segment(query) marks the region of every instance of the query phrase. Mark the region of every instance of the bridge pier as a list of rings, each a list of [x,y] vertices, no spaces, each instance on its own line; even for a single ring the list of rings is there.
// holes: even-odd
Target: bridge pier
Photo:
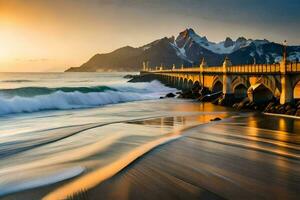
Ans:
[[[280,100],[280,104],[290,103],[294,101],[294,94],[293,87],[291,79],[287,74],[286,72],[287,68],[286,66],[287,64],[286,58],[286,54],[284,54],[283,58],[280,64],[281,82],[281,89]]]
[[[206,60],[205,62],[205,58],[203,58],[200,65],[200,69],[199,82],[202,86],[203,88],[205,83],[204,82],[204,75],[203,71],[204,73],[204,68],[206,68],[208,66]]]
[[[287,76],[289,75],[283,74],[281,76],[281,89],[280,100],[280,104],[290,103],[294,101],[294,95],[293,86],[291,80],[291,78]]]
[[[233,103],[234,99],[234,93],[232,87],[232,75],[230,75],[228,74],[229,70],[228,68],[232,66],[232,64],[228,57],[226,57],[223,63],[223,87],[222,94],[223,92],[222,104],[226,105],[229,104]]]

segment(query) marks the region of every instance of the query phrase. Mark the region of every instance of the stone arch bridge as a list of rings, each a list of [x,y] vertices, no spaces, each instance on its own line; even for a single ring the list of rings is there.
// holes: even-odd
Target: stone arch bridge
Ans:
[[[274,97],[280,99],[280,103],[283,104],[294,101],[294,91],[297,84],[300,80],[300,63],[288,63],[285,58],[281,63],[275,64],[263,64],[241,65],[233,66],[228,58],[226,58],[222,66],[216,66],[208,67],[204,59],[199,67],[187,68],[181,67],[180,69],[176,69],[174,65],[172,69],[163,69],[163,67],[151,69],[145,65],[140,75],[150,75],[159,80],[171,86],[181,89],[191,89],[195,86],[206,87],[213,93],[218,92],[223,92],[223,98],[232,97],[243,99],[247,96],[254,102],[266,102],[270,100]]]

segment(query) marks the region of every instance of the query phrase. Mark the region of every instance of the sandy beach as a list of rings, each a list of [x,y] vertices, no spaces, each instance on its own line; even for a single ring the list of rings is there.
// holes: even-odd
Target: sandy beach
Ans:
[[[82,193],[84,199],[185,199],[298,199],[299,195],[300,173],[300,136],[294,133],[299,133],[299,121],[273,117],[265,118],[259,114],[252,114],[243,117],[231,118],[222,121],[199,125],[184,132],[183,137],[159,147],[140,158],[112,178],[89,190]]]
[[[79,176],[53,184],[27,190],[5,196],[1,199],[59,199],[69,193],[74,195],[68,199],[272,199],[276,198],[283,199],[297,199],[300,182],[300,136],[296,133],[300,133],[300,121],[295,119],[271,116],[266,117],[262,114],[251,112],[239,113],[230,109],[210,104],[200,104],[192,101],[172,100],[161,101],[160,106],[164,107],[168,104],[170,112],[164,117],[154,117],[147,119],[133,120],[122,123],[118,126],[131,125],[127,128],[135,127],[135,131],[142,130],[146,131],[148,127],[156,127],[162,130],[170,131],[165,135],[168,139],[160,144],[154,139],[152,143],[147,142],[147,149],[142,146],[143,153],[134,154],[139,148],[133,146],[133,151],[118,160],[115,170],[110,166],[108,171],[103,171],[103,167],[92,168]],[[95,154],[87,163],[101,162],[103,154]],[[138,137],[135,136],[118,144],[138,142]],[[209,121],[219,116],[221,121]],[[115,151],[113,146],[105,151]],[[144,105],[153,106],[154,101]],[[179,112],[183,116],[176,116]],[[158,140],[164,139],[158,136]]]

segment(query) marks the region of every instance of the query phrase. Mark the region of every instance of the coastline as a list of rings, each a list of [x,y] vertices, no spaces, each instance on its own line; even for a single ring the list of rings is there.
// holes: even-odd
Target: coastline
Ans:
[[[118,173],[94,187],[79,194],[73,196],[74,200],[81,195],[90,200],[97,199],[121,199],[119,200],[152,199],[255,199],[278,198],[285,199],[297,199],[297,188],[290,188],[283,184],[287,182],[294,184],[293,180],[286,179],[285,174],[274,174],[274,169],[279,168],[284,171],[290,170],[288,175],[293,175],[298,177],[300,161],[299,156],[299,144],[287,144],[289,148],[297,150],[297,152],[292,151],[282,152],[276,149],[283,144],[277,143],[270,139],[264,139],[252,133],[253,129],[262,132],[267,135],[276,134],[276,131],[262,129],[251,125],[248,127],[240,124],[245,123],[246,118],[240,117],[221,121],[202,124],[184,132],[183,136],[178,139],[166,144],[159,146],[148,152],[130,164]],[[241,132],[247,132],[252,129],[247,135],[240,134]],[[269,146],[274,144],[274,148]],[[247,144],[241,141],[247,141]]]

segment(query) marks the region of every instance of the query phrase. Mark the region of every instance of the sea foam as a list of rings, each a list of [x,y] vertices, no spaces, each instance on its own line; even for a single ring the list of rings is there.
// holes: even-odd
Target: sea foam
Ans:
[[[169,88],[157,81],[153,81],[149,83],[127,83],[122,85],[110,86],[85,87],[61,88],[43,88],[37,87],[23,88],[19,88],[7,90],[0,90],[0,115],[3,115],[17,113],[28,113],[46,110],[59,110],[94,107],[111,104],[133,101],[156,99],[168,92],[175,92],[175,89]]]

